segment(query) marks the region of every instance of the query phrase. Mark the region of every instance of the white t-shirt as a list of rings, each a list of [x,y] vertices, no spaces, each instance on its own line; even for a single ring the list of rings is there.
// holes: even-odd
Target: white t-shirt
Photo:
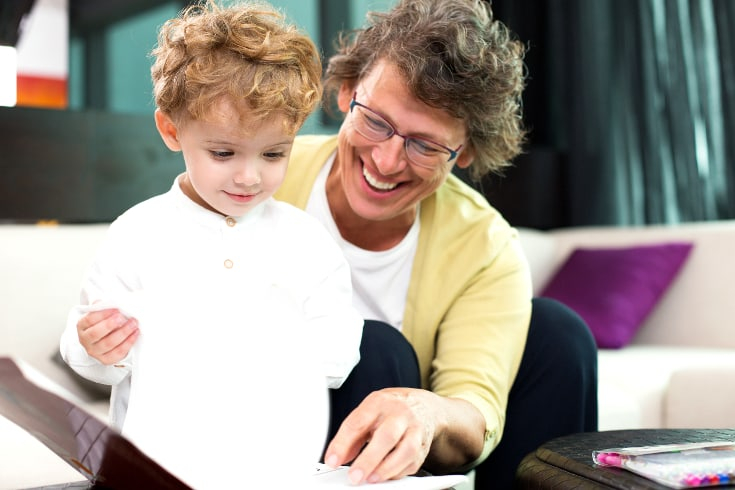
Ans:
[[[326,180],[334,161],[333,155],[320,171],[305,210],[324,225],[340,247],[350,266],[352,276],[353,296],[353,303],[365,319],[382,320],[401,331],[408,287],[420,229],[418,212],[412,227],[400,243],[387,251],[371,251],[362,249],[343,239],[329,209],[326,193]]]

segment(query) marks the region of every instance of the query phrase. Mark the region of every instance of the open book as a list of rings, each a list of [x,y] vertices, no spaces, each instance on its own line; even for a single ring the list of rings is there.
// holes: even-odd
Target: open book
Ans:
[[[191,488],[155,462],[114,429],[74,403],[30,381],[16,363],[10,358],[0,356],[0,415],[8,419],[32,435],[80,473],[79,481],[66,483],[63,488],[122,489],[129,488],[186,489]],[[368,486],[381,489],[385,488],[425,490],[437,490],[450,488],[467,480],[464,475],[447,475],[445,476],[407,477],[397,480]],[[316,463],[312,477],[301,488],[353,488],[347,477],[347,467],[333,469]],[[242,467],[232,472],[232,487],[250,487],[246,461]],[[272,475],[274,488],[278,488],[278,475]]]

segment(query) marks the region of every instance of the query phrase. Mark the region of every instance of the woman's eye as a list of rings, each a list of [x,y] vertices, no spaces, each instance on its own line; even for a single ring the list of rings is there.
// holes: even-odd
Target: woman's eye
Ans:
[[[424,141],[415,138],[411,138],[410,143],[418,153],[428,156],[433,156],[439,153],[444,153],[444,150],[429,142]]]
[[[365,119],[368,125],[374,130],[382,132],[389,132],[393,129],[383,120],[376,117],[372,117],[368,115],[365,115]]]

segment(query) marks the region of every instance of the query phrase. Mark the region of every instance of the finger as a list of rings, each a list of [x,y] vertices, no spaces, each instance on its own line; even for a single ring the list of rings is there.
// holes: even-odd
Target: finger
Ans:
[[[396,417],[390,417],[382,421],[380,425],[373,433],[369,443],[365,446],[353,462],[349,471],[349,476],[352,483],[357,484],[369,481],[371,482],[382,481],[393,477],[407,466],[406,456],[410,456],[406,450],[396,449],[404,437],[408,428],[404,418]]]
[[[122,326],[114,326],[109,329],[105,327],[107,333],[96,340],[92,342],[92,348],[96,353],[103,354],[111,351],[127,340],[134,332],[138,330],[138,324],[136,319],[126,319]],[[95,329],[93,333],[96,335],[97,333],[102,331],[103,327],[101,325],[99,330]]]
[[[91,345],[99,342],[106,337],[112,332],[128,324],[129,319],[116,310],[107,310],[114,312],[107,316],[100,318],[95,317],[89,318],[83,322],[81,318],[78,323],[78,334],[81,341]],[[86,317],[91,317],[91,313]],[[95,323],[90,322],[95,321]]]
[[[138,322],[134,319],[128,319],[118,314],[111,317],[79,333],[79,341],[88,353],[99,360],[100,357],[115,349],[129,337],[138,329]]]
[[[409,429],[395,446],[365,480],[369,483],[375,483],[393,479],[398,479],[408,475],[412,475],[419,471],[428,452],[430,444],[425,444],[420,430],[413,429]]]
[[[380,412],[372,409],[369,397],[355,409],[346,417],[335,436],[329,444],[325,453],[325,463],[333,468],[348,463],[354,459],[369,440],[372,429],[376,423]]]
[[[126,357],[139,335],[139,330],[136,326],[127,336],[123,336],[123,332],[127,332],[129,328],[121,328],[112,333],[109,342],[111,348],[106,350],[108,340],[106,338],[103,342],[104,346],[99,354],[94,357],[105,365],[111,365],[120,361]],[[137,325],[136,320],[131,320],[127,323],[133,323]]]
[[[98,324],[115,316],[119,316],[124,318],[119,312],[119,310],[112,308],[113,309],[108,309],[90,312],[81,317],[77,323],[77,331],[80,332],[84,331]]]

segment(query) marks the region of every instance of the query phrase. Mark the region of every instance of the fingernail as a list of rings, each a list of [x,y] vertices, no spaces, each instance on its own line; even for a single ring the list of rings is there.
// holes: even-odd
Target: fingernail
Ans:
[[[332,454],[333,455],[330,455],[326,458],[325,463],[326,465],[332,468],[336,468],[338,465],[338,460],[336,455]]]
[[[352,484],[356,485],[361,483],[364,475],[362,471],[358,469],[351,469],[348,475],[349,479]]]
[[[126,323],[127,319],[127,318],[120,314],[116,314],[115,321],[115,322],[117,326],[121,326]]]
[[[372,473],[368,478],[368,483],[378,483],[380,480],[380,476],[376,473]]]

